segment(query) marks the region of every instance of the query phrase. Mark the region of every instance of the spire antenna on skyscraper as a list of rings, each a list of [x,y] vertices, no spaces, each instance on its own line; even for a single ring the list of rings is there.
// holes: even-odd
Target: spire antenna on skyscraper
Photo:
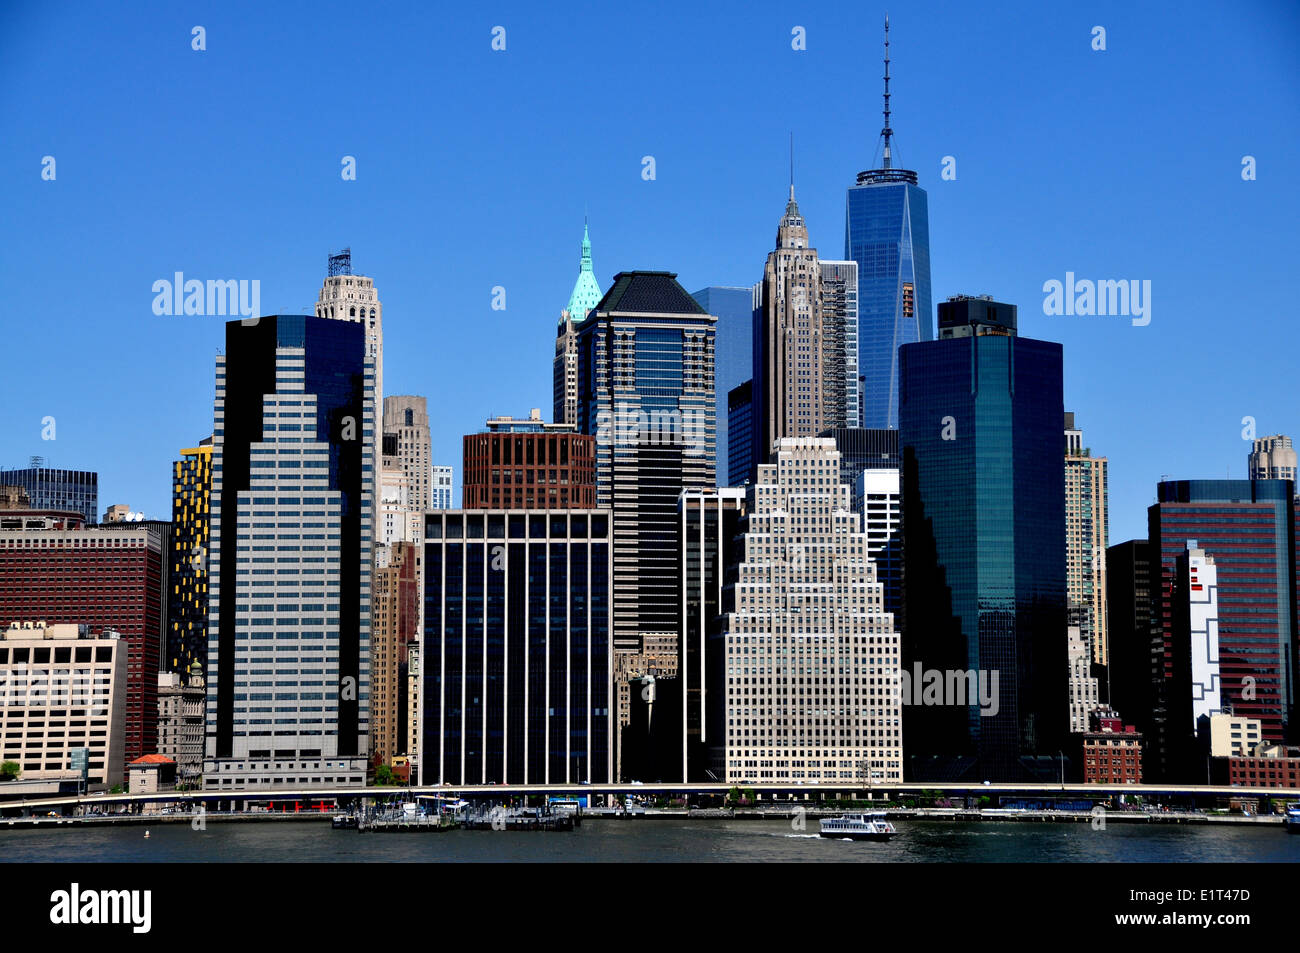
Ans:
[[[883,168],[887,169],[891,168],[891,155],[890,142],[892,135],[890,124],[890,100],[889,83],[890,79],[889,68],[890,64],[889,51],[889,22],[888,15],[886,12],[884,28],[885,32],[884,37],[884,127],[881,132],[884,139],[883,160]]]

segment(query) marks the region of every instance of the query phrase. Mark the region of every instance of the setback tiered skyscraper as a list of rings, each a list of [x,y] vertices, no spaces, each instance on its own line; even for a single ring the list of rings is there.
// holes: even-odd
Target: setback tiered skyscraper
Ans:
[[[600,301],[602,294],[594,274],[588,227],[584,221],[584,235],[581,247],[580,270],[566,307],[561,313],[557,334],[555,356],[553,366],[553,410],[555,423],[576,424],[578,411],[578,345],[576,329],[585,319],[587,315]]]
[[[886,17],[883,159],[881,168],[859,173],[856,184],[848,189],[846,207],[845,258],[858,264],[858,352],[863,428],[895,428],[899,426],[899,349],[903,344],[932,340],[932,317],[927,193],[917,185],[917,173],[893,167],[891,149],[888,21]]]
[[[975,674],[990,687],[997,678],[996,705],[982,705],[967,696],[910,708],[904,727],[913,779],[1016,781],[1060,776],[1056,756],[1066,737],[1068,704],[1062,346],[1017,336],[1015,306],[963,295],[939,305],[940,340],[905,344],[901,351],[902,391],[900,438],[903,471],[904,589],[904,668]]]
[[[765,266],[754,355],[755,422],[758,426],[757,463],[765,463],[777,440],[789,437],[813,437],[828,428],[855,426],[857,418],[857,329],[847,325],[856,320],[857,266],[852,262],[822,262],[810,244],[807,226],[799,211],[791,184],[788,204],[779,224],[775,249],[769,254]]]
[[[778,441],[771,463],[759,465],[757,483],[750,488],[743,557],[735,586],[735,608],[727,617],[724,640],[725,682],[715,679],[714,693],[726,692],[725,781],[741,783],[858,782],[901,782],[903,770],[899,640],[892,616],[883,609],[883,595],[857,515],[849,510],[850,488],[838,482],[839,456],[832,439],[792,438]]]
[[[363,785],[366,775],[370,734],[370,614],[375,482],[374,369],[363,324],[304,315],[280,315],[227,323],[225,353],[217,358],[214,434],[205,785],[207,789],[305,784]]]

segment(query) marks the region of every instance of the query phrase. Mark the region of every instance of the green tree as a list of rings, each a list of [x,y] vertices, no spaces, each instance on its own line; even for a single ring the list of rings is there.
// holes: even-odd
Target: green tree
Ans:
[[[17,779],[21,773],[21,769],[19,763],[12,761],[4,761],[0,766],[0,780],[8,781]]]
[[[390,786],[393,782],[393,774],[389,765],[381,764],[375,770],[374,782],[375,786]]]

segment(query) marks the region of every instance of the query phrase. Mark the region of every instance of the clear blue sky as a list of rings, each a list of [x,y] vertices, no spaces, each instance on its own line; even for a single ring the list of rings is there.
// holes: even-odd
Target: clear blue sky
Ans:
[[[173,276],[259,279],[264,313],[311,311],[331,252],[350,245],[357,270],[374,278],[385,308],[386,392],[429,396],[436,461],[460,467],[460,437],[494,413],[550,412],[554,325],[577,272],[584,209],[589,210],[596,272],[603,289],[619,269],[672,269],[687,288],[757,281],[786,201],[788,134],[795,133],[798,201],[822,256],[842,257],[845,187],[876,160],[880,119],[882,5],[757,3],[558,6],[500,3],[484,12],[435,4],[49,4],[7,3],[0,15],[0,277],[6,290],[0,464],[13,467],[40,453],[54,466],[99,470],[101,510],[118,501],[163,519],[170,513],[169,462],[212,429],[213,359],[223,340],[222,318],[154,316],[152,282]],[[1064,343],[1067,400],[1094,452],[1111,458],[1111,542],[1145,534],[1145,511],[1160,477],[1244,477],[1243,416],[1255,416],[1259,433],[1300,433],[1295,294],[1296,223],[1300,221],[1300,6],[1286,0],[1230,3],[894,4],[891,12],[896,155],[929,192],[934,299],[982,292],[1020,305],[1021,333]],[[1134,328],[1125,317],[1045,317],[1042,284],[1071,270],[1080,277],[1150,279],[1152,324]],[[357,181],[340,179],[342,156],[357,157]],[[1242,181],[1242,156],[1257,157],[1258,180]],[[205,26],[207,51],[191,50],[192,26]],[[956,157],[957,179],[939,179],[943,156]],[[641,179],[642,156],[656,157],[657,180]],[[490,309],[495,285],[507,288],[507,310]],[[1093,26],[1106,27],[1106,51],[1091,50]],[[806,27],[807,50],[791,49],[793,27]],[[41,180],[44,155],[55,156],[57,179]],[[506,27],[506,51],[490,49],[496,25]],[[44,416],[56,418],[56,440],[40,439]]]

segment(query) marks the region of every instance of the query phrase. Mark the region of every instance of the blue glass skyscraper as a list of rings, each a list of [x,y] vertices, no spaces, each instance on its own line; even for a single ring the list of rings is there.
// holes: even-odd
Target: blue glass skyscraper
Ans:
[[[736,485],[729,482],[731,471],[737,467],[748,470],[750,448],[745,449],[745,459],[734,467],[731,462],[727,427],[728,393],[751,378],[753,371],[753,327],[759,289],[751,287],[708,286],[691,295],[706,312],[717,317],[715,348],[716,461],[719,486]]]
[[[902,458],[904,549],[903,594],[903,669],[916,685],[918,672],[943,672],[945,681],[974,672],[981,688],[991,688],[991,703],[953,696],[931,701],[908,697],[902,724],[911,780],[1056,780],[1067,728],[1066,579],[1062,346],[1016,336],[1016,307],[983,298],[959,297],[939,306],[940,340],[903,345],[900,356],[901,392],[899,441]]]
[[[886,18],[883,150],[882,168],[859,173],[856,184],[847,190],[844,258],[858,263],[858,354],[863,428],[898,428],[899,378],[899,347],[908,343],[933,340],[927,193],[917,185],[917,173],[892,167],[889,92],[888,22]]]

